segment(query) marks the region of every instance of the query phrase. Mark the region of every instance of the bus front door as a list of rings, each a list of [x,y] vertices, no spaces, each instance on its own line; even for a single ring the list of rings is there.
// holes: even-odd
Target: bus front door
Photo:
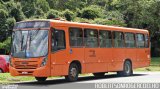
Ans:
[[[52,50],[51,55],[51,74],[52,76],[61,75],[66,75],[68,74],[68,70],[65,69],[68,67],[68,61],[69,51],[66,46],[66,40],[67,42],[66,37],[67,39],[65,27],[54,27],[56,28],[52,29],[51,34],[52,38],[51,43],[51,52]]]

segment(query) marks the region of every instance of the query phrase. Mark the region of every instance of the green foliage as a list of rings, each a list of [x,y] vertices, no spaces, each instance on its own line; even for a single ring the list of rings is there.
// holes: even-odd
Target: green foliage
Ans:
[[[0,9],[7,10],[6,6],[4,4],[0,3]]]
[[[114,19],[109,19],[111,20],[98,18],[94,20],[93,23],[105,25],[120,26],[126,26],[125,22]]]
[[[35,13],[34,11],[34,16],[30,17],[31,18],[36,18],[41,19],[42,17],[42,19],[46,18],[45,15],[45,14],[42,9],[36,8]]]
[[[7,19],[8,15],[7,11],[6,11],[2,9],[0,9],[0,21]]]
[[[60,13],[56,10],[51,9],[51,10],[47,12],[47,19],[53,19],[51,18],[55,19],[53,18],[58,18],[60,14]]]
[[[146,29],[150,31],[152,46],[153,50],[151,50],[155,52],[151,52],[153,53],[158,52],[154,50],[156,50],[160,47],[155,44],[157,44],[159,39],[160,39],[160,30],[159,32],[160,26],[160,22],[159,24],[160,18],[160,1],[158,0],[0,0],[0,41],[2,42],[8,38],[11,34],[11,30],[16,21],[19,21],[29,19],[41,19],[62,18],[66,18],[68,21],[85,22],[100,24],[107,25],[126,26],[129,27]]]
[[[37,2],[35,4],[36,8],[41,9],[44,13],[45,11],[45,13],[49,11],[50,8],[48,2],[45,0],[37,0]]]
[[[9,36],[10,36],[13,28],[16,23],[16,22],[15,18],[8,18],[6,21],[7,26],[7,30],[6,34]]]
[[[8,37],[4,42],[0,43],[0,49],[5,49],[7,53],[9,53],[11,45],[11,37]]]
[[[16,8],[15,8],[11,10],[10,15],[14,17],[16,20],[17,21],[21,21],[25,19],[25,17],[23,13],[20,9]]]
[[[23,5],[22,10],[25,16],[28,18],[34,15],[34,13],[36,9],[35,2],[30,1],[29,0],[27,4],[26,1],[22,1],[21,4]]]
[[[0,9],[0,41],[4,40],[6,38],[6,34],[5,33],[7,28],[7,24],[5,23],[7,19],[8,15],[7,11],[6,11],[2,9]]]
[[[63,15],[66,19],[66,20],[70,21],[74,19],[75,16],[73,12],[68,10],[67,8],[63,13]]]
[[[84,23],[82,22],[87,23],[92,23],[94,21],[90,19],[87,19],[83,18],[77,17],[72,21],[77,22]]]
[[[82,10],[81,17],[84,18],[89,19],[93,19],[101,17],[103,17],[104,13],[103,15],[103,11],[100,7],[93,5],[88,7],[87,7],[83,9]]]

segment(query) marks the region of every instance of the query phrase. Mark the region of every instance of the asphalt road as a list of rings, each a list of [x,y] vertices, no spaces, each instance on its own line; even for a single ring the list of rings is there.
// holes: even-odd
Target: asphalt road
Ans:
[[[96,78],[92,76],[90,76],[80,77],[77,82],[68,82],[64,80],[66,79],[58,79],[52,80],[48,80],[44,82],[36,82],[38,81],[29,82],[17,83],[13,85],[17,85],[19,86],[15,89],[90,89],[95,87],[95,83],[160,83],[160,72],[137,72],[135,73],[134,74],[134,75],[127,77],[119,77],[115,74],[107,74],[105,77],[101,78]]]

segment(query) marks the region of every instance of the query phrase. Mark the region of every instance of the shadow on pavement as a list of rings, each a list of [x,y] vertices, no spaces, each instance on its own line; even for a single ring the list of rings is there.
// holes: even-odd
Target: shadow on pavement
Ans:
[[[64,79],[56,79],[54,80],[47,80],[44,82],[36,82],[38,81],[26,82],[18,83],[16,84],[25,86],[26,84],[26,86],[30,85],[35,86],[33,85],[38,86],[44,86],[51,85],[66,84],[72,83],[74,82],[69,82]],[[86,81],[97,80],[106,79],[119,78],[123,78],[121,77],[120,77],[115,74],[110,74],[112,75],[106,75],[103,77],[99,78],[92,76],[79,77],[78,81],[77,81],[73,83]],[[128,77],[144,76],[148,74],[146,74],[134,74],[131,76]]]

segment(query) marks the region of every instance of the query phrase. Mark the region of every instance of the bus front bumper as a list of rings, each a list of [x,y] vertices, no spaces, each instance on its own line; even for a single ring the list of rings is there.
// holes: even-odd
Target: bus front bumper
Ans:
[[[50,76],[50,71],[48,70],[49,68],[44,67],[46,66],[35,69],[16,69],[13,67],[9,66],[9,71],[12,77],[13,76],[29,76],[42,77],[46,77]]]

